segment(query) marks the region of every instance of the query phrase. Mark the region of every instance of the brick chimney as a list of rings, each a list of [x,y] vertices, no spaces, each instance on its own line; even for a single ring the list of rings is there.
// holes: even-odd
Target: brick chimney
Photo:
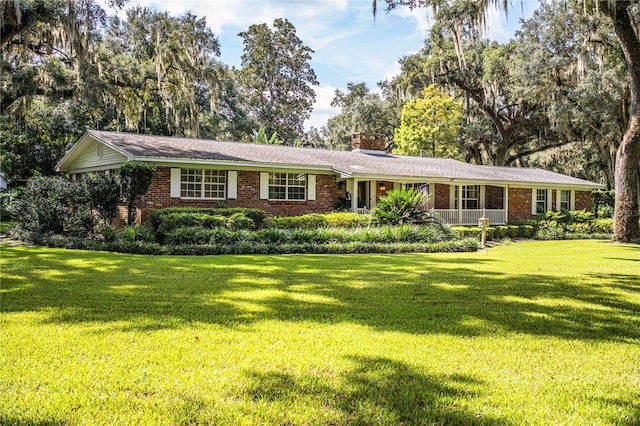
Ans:
[[[383,153],[385,152],[385,139],[384,135],[380,134],[359,132],[352,135],[352,151],[379,151]]]

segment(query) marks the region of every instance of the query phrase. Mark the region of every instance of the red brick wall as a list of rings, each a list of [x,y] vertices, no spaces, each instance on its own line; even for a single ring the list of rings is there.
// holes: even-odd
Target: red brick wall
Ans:
[[[434,204],[433,209],[450,209],[450,189],[449,185],[441,184],[435,184],[435,189],[431,189],[431,185],[429,190],[434,191]]]
[[[536,218],[531,214],[532,206],[532,193],[530,188],[509,188],[508,205],[508,222],[512,222],[520,220]]]
[[[584,210],[590,213],[592,205],[592,195],[591,191],[575,191],[575,210]]]
[[[495,186],[485,186],[485,209],[504,209],[504,188]]]
[[[256,208],[264,210],[270,215],[291,216],[313,213],[329,212],[335,209],[340,197],[345,197],[345,189],[339,190],[336,180],[336,176],[316,174],[316,200],[310,201],[272,201],[260,199],[260,173],[252,171],[238,171],[237,199],[217,200],[188,200],[170,197],[170,179],[171,169],[167,167],[159,167],[156,171],[148,191],[137,204],[138,210],[138,218],[144,221],[149,210],[170,207],[237,207]]]

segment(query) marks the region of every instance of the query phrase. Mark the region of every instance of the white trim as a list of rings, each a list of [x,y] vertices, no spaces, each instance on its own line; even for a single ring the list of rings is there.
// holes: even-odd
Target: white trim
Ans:
[[[402,183],[394,181],[393,184],[393,190],[401,190],[402,188]]]
[[[508,223],[509,221],[509,186],[505,186],[503,192],[503,207],[505,212],[504,223]]]
[[[267,172],[260,172],[260,199],[268,199],[269,197],[269,173]]]
[[[575,211],[576,210],[575,205],[575,190],[570,190],[570,209],[571,211]]]
[[[537,213],[537,188],[531,188],[531,215],[536,215]]]
[[[450,184],[449,186],[450,190],[449,199],[450,203],[449,204],[449,209],[453,210],[456,209],[455,204],[456,195],[456,191],[457,185]]]
[[[170,181],[170,197],[175,198],[180,198],[181,192],[181,168],[171,168]]]
[[[479,208],[481,209],[485,209],[486,207],[486,199],[485,201],[486,195],[486,185],[480,185],[479,188]]]
[[[307,200],[312,201],[316,200],[316,175],[312,174],[308,174],[310,175],[307,175]]]
[[[561,194],[562,190],[556,190],[556,195],[555,199],[556,203],[556,211],[560,211],[561,209]]]
[[[552,199],[553,201],[553,196],[552,189],[547,189],[546,204],[546,211],[552,211],[553,204]]]
[[[227,198],[230,199],[237,199],[237,186],[238,180],[237,171],[227,171]]]

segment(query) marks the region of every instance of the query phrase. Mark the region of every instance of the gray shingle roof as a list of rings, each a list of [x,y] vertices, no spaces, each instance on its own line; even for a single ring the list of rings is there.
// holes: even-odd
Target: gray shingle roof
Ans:
[[[564,185],[596,188],[600,185],[584,180],[540,169],[486,166],[474,165],[450,159],[406,156],[392,154],[378,153],[373,154],[360,151],[341,151],[272,145],[262,145],[233,142],[146,135],[100,131],[88,131],[90,135],[124,153],[139,160],[178,162],[182,160],[191,160],[232,163],[236,162],[240,165],[270,166],[275,167],[284,165],[297,166],[311,170],[332,170],[346,177],[370,177],[406,180],[414,179],[451,180],[536,184]]]

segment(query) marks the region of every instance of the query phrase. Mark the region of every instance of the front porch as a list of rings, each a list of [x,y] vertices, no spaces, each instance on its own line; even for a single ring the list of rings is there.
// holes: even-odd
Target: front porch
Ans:
[[[508,223],[508,186],[478,185],[453,185],[444,183],[422,182],[394,182],[388,181],[348,179],[347,184],[347,192],[351,195],[350,199],[351,211],[366,214],[376,207],[378,199],[390,189],[414,188],[428,194],[428,201],[424,208],[441,222],[451,225],[477,226],[479,219],[484,216],[489,219],[490,225],[503,225]]]

